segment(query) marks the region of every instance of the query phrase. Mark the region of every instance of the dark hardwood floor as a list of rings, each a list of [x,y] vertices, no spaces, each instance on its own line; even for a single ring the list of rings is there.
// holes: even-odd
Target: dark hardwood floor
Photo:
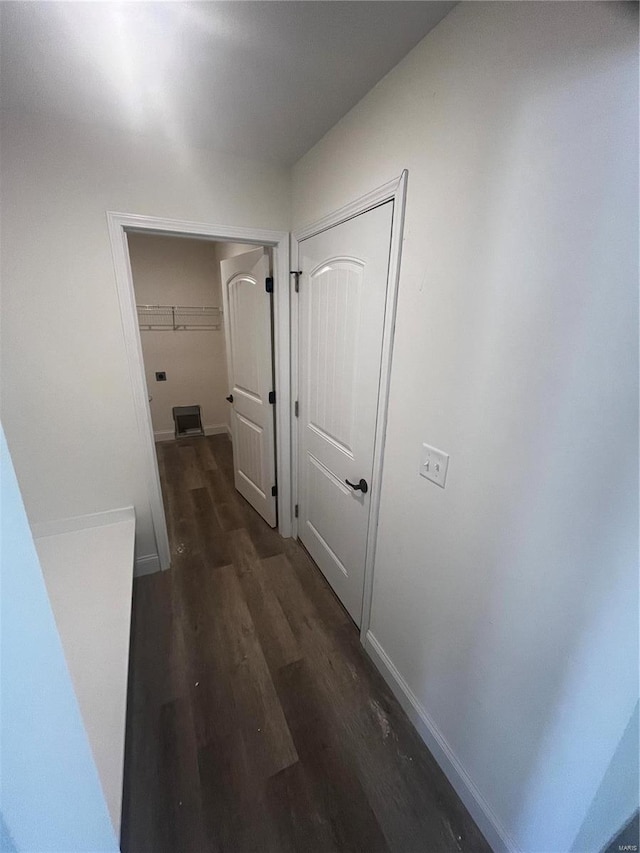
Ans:
[[[273,532],[234,489],[231,444],[225,435],[159,444],[158,452],[172,554],[172,570],[135,580],[122,835],[123,853],[285,853],[486,851],[490,848],[360,645],[357,629],[300,545]]]

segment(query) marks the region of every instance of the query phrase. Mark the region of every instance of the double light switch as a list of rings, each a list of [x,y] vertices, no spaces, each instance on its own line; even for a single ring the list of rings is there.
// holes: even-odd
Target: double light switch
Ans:
[[[449,459],[449,455],[423,442],[419,471],[420,475],[444,488],[446,479]]]

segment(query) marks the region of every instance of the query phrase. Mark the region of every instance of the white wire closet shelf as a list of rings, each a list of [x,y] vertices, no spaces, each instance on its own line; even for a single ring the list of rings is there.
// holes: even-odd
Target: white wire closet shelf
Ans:
[[[194,306],[138,305],[136,305],[140,329],[147,330],[220,330],[222,325],[222,308],[209,306],[198,307]]]

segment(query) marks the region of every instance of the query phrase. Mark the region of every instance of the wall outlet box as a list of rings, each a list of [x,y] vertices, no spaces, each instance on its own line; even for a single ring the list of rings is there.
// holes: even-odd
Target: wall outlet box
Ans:
[[[449,460],[449,455],[440,450],[423,442],[419,470],[420,475],[444,488],[445,486]]]
[[[167,377],[165,371],[160,371],[155,373],[156,382],[157,381],[166,381]]]

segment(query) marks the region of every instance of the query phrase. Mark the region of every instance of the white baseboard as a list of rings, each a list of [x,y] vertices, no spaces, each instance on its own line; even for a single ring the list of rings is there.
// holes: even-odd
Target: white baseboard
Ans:
[[[495,853],[520,853],[520,849],[480,793],[440,731],[406,681],[372,633],[368,631],[365,638],[364,647],[383,676],[446,776],[491,846]]]
[[[130,506],[106,511],[33,524],[31,530],[34,538],[40,538],[87,529],[95,527],[123,522],[135,517],[134,508]]]
[[[151,554],[135,558],[134,577],[139,577],[161,571],[161,566],[159,556],[158,554]]]
[[[205,435],[209,435],[222,434],[226,433],[229,435],[231,434],[229,424],[221,424],[220,425],[206,426],[204,427]]]
[[[226,433],[230,434],[230,429],[228,424],[220,424],[216,425],[203,426],[205,435],[213,435]],[[165,431],[160,431],[154,432],[154,438],[156,443],[171,440],[175,440],[175,435],[174,430],[167,430]]]

